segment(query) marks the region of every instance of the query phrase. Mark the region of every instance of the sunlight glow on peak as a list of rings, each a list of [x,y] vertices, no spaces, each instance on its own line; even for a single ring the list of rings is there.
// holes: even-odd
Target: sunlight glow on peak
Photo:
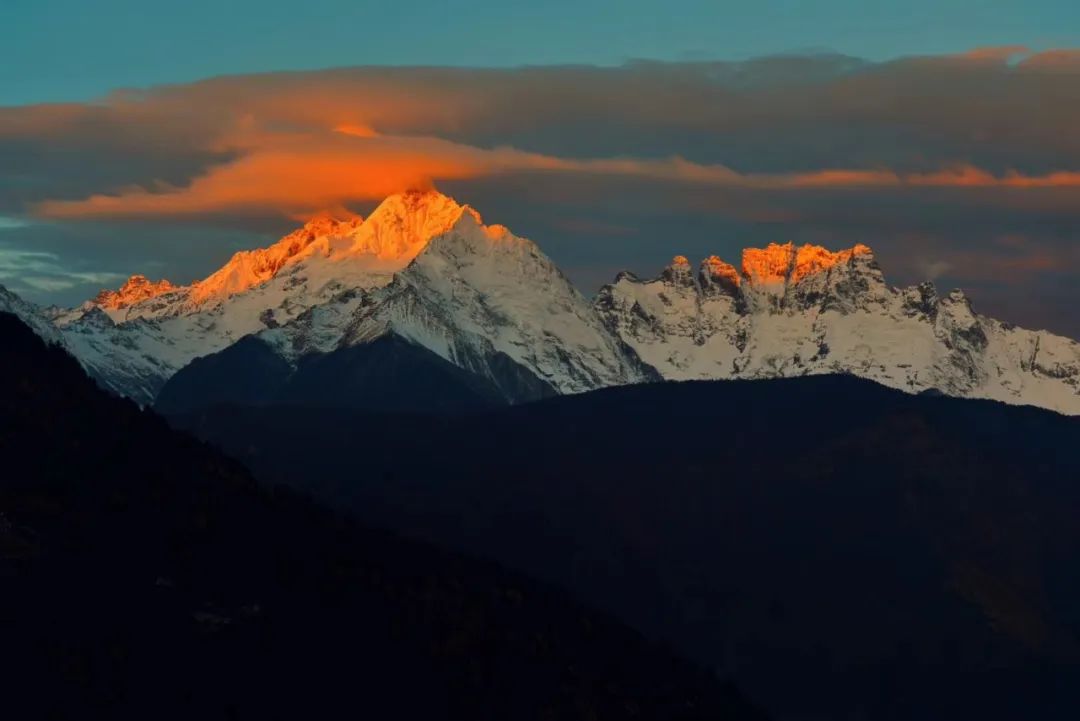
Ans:
[[[94,302],[101,307],[111,309],[123,309],[141,301],[146,300],[176,290],[177,286],[165,279],[156,282],[150,281],[145,275],[137,274],[132,276],[117,290],[103,290],[95,297]]]
[[[772,243],[762,249],[749,247],[742,252],[742,271],[744,276],[753,282],[762,283],[782,282],[787,281],[795,283],[808,276],[825,271],[837,265],[849,262],[856,256],[871,256],[873,251],[867,246],[860,243],[849,249],[832,252],[821,246],[808,244],[798,247],[791,242],[784,244]]]

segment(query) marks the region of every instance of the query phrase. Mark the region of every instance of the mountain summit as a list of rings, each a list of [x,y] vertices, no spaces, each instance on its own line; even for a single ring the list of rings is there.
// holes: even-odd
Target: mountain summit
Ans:
[[[137,274],[132,276],[117,290],[103,290],[93,299],[92,303],[104,309],[115,310],[122,310],[142,301],[176,290],[175,286],[167,280],[163,279],[156,283],[150,281],[145,275]]]
[[[118,291],[103,291],[91,302],[119,321],[141,318],[161,318],[200,312],[227,303],[231,298],[266,284],[279,276],[294,276],[297,271],[308,272],[323,280],[345,277],[360,285],[378,284],[378,278],[401,269],[419,253],[431,239],[449,230],[462,214],[479,214],[434,190],[403,193],[386,198],[365,221],[359,216],[341,218],[329,213],[319,213],[302,226],[268,247],[237,252],[219,269],[204,279],[185,287],[174,286],[166,280],[151,284],[144,276],[135,275]],[[161,302],[145,302],[168,295]]]
[[[159,394],[158,405],[173,411],[224,402],[260,405],[285,401],[298,404],[339,405],[394,411],[458,410],[497,403],[529,401],[551,395],[659,379],[607,330],[599,314],[536,245],[499,225],[486,225],[473,209],[437,202],[438,215],[429,213],[431,198],[404,197],[387,206],[394,211],[387,225],[373,223],[378,211],[367,220],[376,233],[386,230],[395,238],[421,237],[438,230],[409,264],[382,287],[348,289],[278,326],[270,327],[209,358],[195,362],[172,377]],[[242,388],[229,380],[252,366],[266,371]],[[430,377],[443,377],[443,383],[414,399],[413,392]],[[387,397],[386,387],[400,389]]]
[[[433,238],[447,231],[465,213],[477,215],[472,209],[460,205],[447,196],[432,190],[403,193],[386,198],[366,220],[356,216],[342,220],[325,213],[317,215],[303,226],[268,248],[236,253],[220,270],[192,287],[192,299],[198,304],[224,300],[269,281],[289,266],[304,263],[310,267],[321,265],[327,278],[335,275],[331,267],[344,262],[352,266],[351,271],[362,270],[373,274],[397,271],[413,259]]]

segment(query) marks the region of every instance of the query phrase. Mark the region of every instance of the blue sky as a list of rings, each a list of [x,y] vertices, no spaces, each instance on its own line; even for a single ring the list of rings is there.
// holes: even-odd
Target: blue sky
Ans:
[[[616,64],[629,59],[739,59],[760,55],[825,49],[877,61],[908,54],[939,54],[983,46],[1021,44],[1037,49],[1080,46],[1080,3],[1072,0],[907,0],[903,2],[868,2],[864,0],[681,0],[651,1],[549,0],[529,3],[498,0],[371,2],[352,0],[307,0],[299,3],[268,0],[192,0],[165,2],[142,0],[3,0],[0,4],[0,105],[92,99],[116,88],[188,81],[221,74],[376,64],[498,66],[529,64]]]

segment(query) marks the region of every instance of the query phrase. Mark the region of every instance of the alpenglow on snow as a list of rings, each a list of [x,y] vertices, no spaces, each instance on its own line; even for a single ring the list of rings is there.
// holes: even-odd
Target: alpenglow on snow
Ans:
[[[681,255],[652,280],[622,273],[589,302],[535,244],[498,225],[486,225],[476,211],[432,190],[391,195],[367,218],[320,215],[268,248],[241,252],[208,278],[185,287],[135,276],[118,291],[105,291],[75,309],[38,311],[6,292],[0,295],[0,308],[31,316],[38,332],[64,344],[105,388],[151,405],[167,381],[193,360],[223,352],[244,337],[257,337],[291,368],[307,359],[391,337],[424,349],[499,388],[505,402],[655,380],[757,378],[845,372],[910,392],[935,391],[959,397],[986,398],[1080,415],[1080,343],[1047,332],[1025,330],[977,314],[961,290],[940,294],[930,282],[907,288],[889,287],[868,246],[832,252],[817,246],[776,245],[744,251],[739,268],[714,256],[704,259],[696,271]]]

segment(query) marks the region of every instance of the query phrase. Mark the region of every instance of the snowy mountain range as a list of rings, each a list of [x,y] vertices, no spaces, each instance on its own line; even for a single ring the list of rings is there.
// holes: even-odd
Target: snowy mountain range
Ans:
[[[117,291],[105,291],[77,308],[38,310],[3,290],[0,306],[32,321],[38,333],[66,346],[104,387],[151,405],[174,376],[186,393],[215,375],[216,388],[249,373],[252,348],[280,386],[315,368],[310,361],[338,356],[341,368],[340,354],[393,347],[396,355],[363,361],[382,370],[367,380],[384,385],[405,348],[418,373],[453,371],[484,393],[509,402],[654,380],[757,378],[845,372],[912,392],[935,391],[954,396],[989,398],[1080,415],[1080,343],[1048,333],[1025,330],[976,314],[961,290],[939,296],[931,283],[900,289],[888,286],[868,246],[833,252],[814,246],[773,245],[744,251],[740,269],[711,256],[695,272],[681,255],[656,278],[646,281],[624,272],[589,302],[535,244],[498,225],[485,225],[477,212],[433,190],[391,195],[368,218],[319,216],[266,249],[240,252],[208,278],[185,287],[135,276]]]
[[[931,282],[901,289],[888,286],[870,248],[863,245],[834,253],[810,244],[799,247],[789,244],[744,250],[740,270],[713,256],[702,262],[696,276],[686,258],[678,257],[655,279],[641,280],[625,272],[598,293],[595,304],[609,328],[667,380],[763,378],[844,372],[910,392],[937,391],[951,396],[984,398],[1043,407],[1069,414],[1080,414],[1080,343],[1047,332],[1026,330],[976,314],[960,289],[940,296]]]

